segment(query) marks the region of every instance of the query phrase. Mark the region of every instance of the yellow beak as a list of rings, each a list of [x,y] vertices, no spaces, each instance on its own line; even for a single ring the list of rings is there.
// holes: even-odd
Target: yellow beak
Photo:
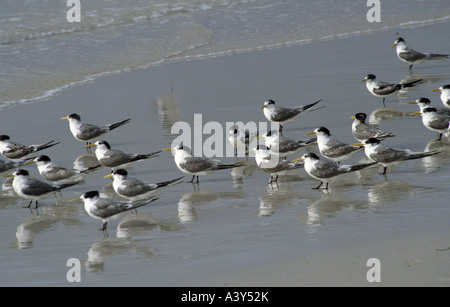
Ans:
[[[113,174],[109,174],[103,177],[104,178],[112,178],[113,176]]]
[[[391,47],[391,49],[397,46],[396,42],[395,45],[394,43]]]
[[[302,158],[298,158],[293,160],[290,162],[304,161],[304,159]]]
[[[418,104],[414,101],[411,101],[406,104]]]
[[[260,111],[261,110],[267,107],[268,106],[264,105],[260,107]]]
[[[164,148],[166,149],[162,149],[162,151],[172,151],[172,149],[170,148]]]
[[[95,144],[91,144],[83,146],[86,148],[93,147],[97,147],[97,145]]]
[[[438,88],[430,90],[430,92],[434,92],[439,91],[441,90]]]
[[[366,82],[368,80],[364,79],[362,80],[360,81],[362,82]]]
[[[311,135],[316,133],[313,131],[306,133],[305,136],[307,135]]]
[[[411,116],[416,115],[421,115],[421,112],[416,112],[408,114]]]
[[[351,119],[355,119],[355,116],[350,116]]]
[[[63,120],[68,120],[70,118],[68,117],[63,117],[59,119]]]
[[[23,164],[24,166],[27,165],[37,163],[33,160],[29,161],[28,161]]]
[[[11,174],[4,174],[6,175],[2,175],[2,177],[9,177],[10,178],[15,176]]]
[[[69,200],[69,202],[82,201],[82,199],[80,198],[76,198]]]
[[[352,144],[351,146],[355,147],[359,146],[357,147],[361,146],[365,146],[361,143],[354,143],[356,144]]]

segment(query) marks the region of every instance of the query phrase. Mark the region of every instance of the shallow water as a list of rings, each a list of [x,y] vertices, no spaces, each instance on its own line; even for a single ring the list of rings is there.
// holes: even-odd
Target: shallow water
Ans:
[[[6,183],[0,199],[1,221],[0,284],[10,286],[153,286],[258,285],[271,280],[270,268],[279,271],[283,263],[296,269],[309,266],[306,260],[319,259],[338,250],[351,252],[358,246],[364,246],[367,253],[346,272],[353,277],[333,284],[363,285],[367,283],[365,261],[370,257],[385,256],[382,266],[392,264],[391,254],[402,266],[414,256],[414,244],[405,246],[402,237],[419,238],[449,233],[448,187],[450,146],[448,140],[434,142],[435,134],[425,129],[419,118],[406,116],[417,108],[405,103],[421,96],[429,97],[435,105],[439,105],[438,95],[428,91],[449,82],[448,62],[434,62],[418,66],[411,75],[404,63],[399,62],[390,46],[395,38],[396,29],[368,35],[200,60],[171,63],[99,79],[91,83],[69,89],[49,100],[2,109],[2,133],[12,135],[14,141],[29,144],[55,139],[62,142],[47,152],[54,162],[70,167],[77,158],[86,158],[83,144],[71,138],[67,122],[58,118],[77,111],[86,122],[109,123],[131,117],[132,121],[106,137],[113,147],[130,152],[148,152],[168,147],[174,138],[170,131],[172,124],[180,120],[191,123],[195,114],[202,113],[204,122],[265,121],[259,107],[268,97],[286,106],[302,105],[320,99],[325,108],[306,115],[287,125],[285,133],[294,138],[306,138],[303,134],[321,125],[327,126],[336,138],[348,143],[355,143],[350,131],[352,114],[365,111],[384,130],[396,133],[396,137],[385,141],[390,145],[422,152],[428,147],[438,148],[442,154],[421,160],[406,162],[390,170],[386,178],[375,168],[346,176],[332,184],[328,193],[312,190],[318,183],[299,170],[279,179],[279,185],[267,185],[268,176],[251,165],[241,174],[223,170],[202,178],[198,187],[189,183],[178,184],[161,191],[159,201],[108,225],[108,237],[98,230],[102,223],[87,216],[81,204],[67,202],[89,190],[97,189],[114,198],[109,180],[102,178],[109,172],[104,168],[89,175],[85,184],[63,191],[63,199],[45,199],[37,212],[21,208],[28,202],[13,196]],[[387,108],[382,108],[381,100],[371,96],[360,81],[367,73],[374,73],[382,79],[395,81],[407,78],[423,78],[426,82],[404,94],[387,99]],[[129,171],[132,176],[152,182],[175,178],[180,175],[169,153],[161,153],[159,157],[135,164]],[[415,42],[416,48],[442,52],[449,49],[448,41],[438,39],[448,30],[448,22],[401,30],[401,35]],[[78,258],[82,263],[80,284],[69,284],[66,279],[68,258]],[[448,259],[436,264],[440,269],[429,283],[433,285],[449,285]],[[272,285],[308,285],[317,282],[313,275],[309,279],[276,279]],[[249,271],[248,276],[256,276],[252,281],[230,282],[231,278]],[[407,274],[400,274],[396,282],[422,284]],[[448,240],[425,247],[434,250],[448,248]],[[357,155],[348,163],[357,163],[365,157]],[[39,177],[36,168],[29,166],[32,175]],[[397,243],[384,245],[385,237]],[[394,280],[384,279],[384,284],[393,284]],[[322,263],[325,271],[329,262]]]

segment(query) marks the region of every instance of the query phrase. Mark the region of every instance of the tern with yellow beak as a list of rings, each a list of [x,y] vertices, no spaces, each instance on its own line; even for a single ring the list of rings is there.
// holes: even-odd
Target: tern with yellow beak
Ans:
[[[394,137],[395,135],[389,132],[385,132],[366,122],[367,114],[363,113],[356,113],[355,115],[350,117],[354,120],[352,124],[352,133],[355,139],[361,142],[369,138],[373,137],[383,139],[390,137]]]
[[[360,170],[376,164],[376,162],[364,164],[348,165],[340,165],[334,162],[327,160],[323,161],[314,153],[309,152],[305,154],[300,158],[294,160],[291,162],[304,161],[304,168],[307,173],[313,178],[320,181],[320,185],[312,189],[319,189],[326,182],[325,190],[328,190],[329,183],[337,176]]]
[[[432,89],[431,92],[433,92],[437,91],[441,92],[440,97],[441,100],[443,104],[446,108],[450,109],[450,84],[447,84],[435,89]]]
[[[71,202],[78,201],[83,201],[85,210],[90,216],[96,219],[102,220],[103,224],[101,229],[98,230],[106,231],[108,222],[118,219],[122,213],[147,205],[158,199],[157,198],[153,198],[145,202],[116,201],[108,198],[101,198],[98,191],[90,191],[83,194],[80,198],[72,199]]]
[[[420,114],[422,118],[422,122],[425,128],[438,134],[438,140],[441,140],[443,134],[448,132],[450,119],[450,116],[445,114],[439,113],[437,109],[433,107],[425,107],[419,112],[414,112],[409,115],[418,115]]]
[[[395,165],[403,161],[418,159],[434,155],[439,153],[438,151],[422,152],[414,152],[408,149],[398,149],[387,146],[381,143],[381,141],[375,138],[371,138],[361,143],[354,144],[355,146],[359,146],[363,145],[365,149],[365,156],[372,161],[380,163],[384,167],[382,175],[385,175],[387,171],[387,166]]]
[[[126,153],[122,151],[113,149],[112,150],[110,145],[107,141],[103,140],[102,141],[98,141],[93,144],[86,145],[85,147],[96,147],[95,154],[99,163],[103,166],[114,169],[119,168],[124,168],[130,164],[139,161],[152,158],[158,156],[156,155],[162,151],[158,151],[146,154],[136,154]]]
[[[81,122],[81,116],[75,113],[69,115],[60,119],[64,120],[68,120],[69,124],[70,130],[75,139],[84,142],[88,145],[100,139],[104,135],[108,132],[121,126],[127,123],[131,120],[130,118],[116,123],[104,125],[100,126]]]
[[[300,106],[293,108],[288,108],[275,105],[275,100],[270,99],[265,101],[263,105],[259,109],[263,109],[264,115],[269,122],[276,122],[280,124],[280,133],[282,130],[284,124],[289,122],[295,119],[299,115],[307,110],[312,111],[319,109],[320,108],[310,109],[315,105],[319,103],[321,99],[313,103],[304,106]]]
[[[397,56],[400,60],[409,64],[409,70],[412,70],[413,65],[422,63],[428,60],[443,60],[449,57],[450,55],[446,54],[434,54],[419,52],[408,47],[404,39],[400,37],[395,40],[395,41],[391,48],[396,47]]]
[[[242,162],[228,163],[224,163],[217,159],[212,159],[200,157],[196,157],[192,155],[189,147],[184,145],[179,145],[172,148],[166,148],[161,151],[170,151],[173,153],[175,162],[179,170],[185,173],[193,176],[190,182],[193,183],[196,176],[197,179],[195,183],[199,183],[199,176],[207,175],[218,170],[229,169],[246,165],[246,164]]]
[[[309,135],[314,134],[317,136],[317,142],[319,150],[321,155],[326,158],[338,163],[345,161],[349,159],[358,152],[362,151],[364,147],[356,147],[331,138],[331,134],[329,130],[325,127],[320,127],[312,131],[305,134],[305,135]]]

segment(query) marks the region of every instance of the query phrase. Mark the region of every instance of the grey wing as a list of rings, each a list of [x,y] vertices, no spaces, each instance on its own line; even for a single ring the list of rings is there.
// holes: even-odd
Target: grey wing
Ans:
[[[342,142],[335,140],[331,140],[326,144],[330,146],[331,147],[327,150],[323,150],[323,155],[332,158],[341,156],[355,151],[360,149],[357,147],[351,146]]]
[[[126,163],[130,161],[130,156],[127,154],[121,151],[117,150],[109,150],[105,156],[105,158],[101,159],[99,162],[108,167],[113,167]]]
[[[392,93],[398,90],[399,88],[397,84],[393,84],[385,82],[378,82],[377,85],[373,90],[375,94],[382,95],[387,95]]]
[[[421,60],[427,57],[427,55],[423,53],[416,51],[412,49],[409,48],[402,52],[401,52],[398,54],[400,58],[406,61],[410,62],[414,62],[420,60]]]
[[[319,178],[330,178],[335,176],[339,174],[338,167],[334,162],[330,161],[320,161],[316,164],[316,168],[314,171],[314,175]]]
[[[297,140],[284,139],[280,140],[278,147],[280,152],[287,152],[294,151],[300,148],[305,146],[305,141]]]
[[[58,190],[58,186],[54,185],[51,185],[41,181],[34,179],[29,179],[28,184],[22,188],[22,192],[26,195],[35,196],[40,196]]]
[[[296,109],[291,109],[283,107],[278,107],[271,117],[271,120],[276,121],[285,121],[297,115],[302,112],[302,110]]]
[[[131,206],[129,204],[116,202],[112,200],[106,199],[99,199],[96,203],[94,208],[90,211],[91,214],[100,218],[105,219],[125,211],[127,210],[127,206]]]
[[[52,169],[44,174],[43,175],[44,178],[50,181],[56,181],[68,178],[75,175],[79,173],[77,171],[58,166],[53,166]]]
[[[429,123],[431,128],[438,130],[444,130],[448,128],[449,126],[449,117],[444,117],[442,116],[434,120]]]
[[[406,156],[407,156],[407,152],[403,150],[392,148],[384,147],[384,148],[373,153],[370,157],[372,160],[383,163],[390,163],[401,160],[402,159]]]
[[[185,158],[184,162],[180,163],[180,166],[184,169],[188,171],[193,173],[208,170],[216,164],[212,160],[204,159],[200,157],[188,157],[186,158]]]
[[[83,124],[80,128],[80,133],[76,136],[79,138],[84,140],[88,140],[99,136],[107,132],[107,129],[95,125],[89,124]]]
[[[119,194],[124,196],[131,197],[137,196],[151,191],[157,188],[155,187],[158,187],[154,184],[149,184],[136,179],[126,179],[119,188],[118,191]]]
[[[20,158],[34,152],[33,148],[24,145],[13,143],[9,143],[7,148],[8,149],[3,152],[3,154],[6,158],[15,159]]]

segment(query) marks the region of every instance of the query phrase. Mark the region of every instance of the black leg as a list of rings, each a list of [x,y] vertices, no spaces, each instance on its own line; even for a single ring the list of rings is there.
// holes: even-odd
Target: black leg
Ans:
[[[322,186],[323,182],[320,182],[320,184],[316,187],[311,189],[318,189]]]
[[[107,222],[103,222],[102,227],[100,230],[105,231],[107,228]]]
[[[387,167],[384,167],[383,173],[381,174],[385,175],[387,171]]]
[[[385,98],[383,98],[383,102],[382,100],[383,103],[384,108],[385,106]]]
[[[190,182],[190,183],[194,183],[193,182],[195,178],[195,175],[194,174]]]

